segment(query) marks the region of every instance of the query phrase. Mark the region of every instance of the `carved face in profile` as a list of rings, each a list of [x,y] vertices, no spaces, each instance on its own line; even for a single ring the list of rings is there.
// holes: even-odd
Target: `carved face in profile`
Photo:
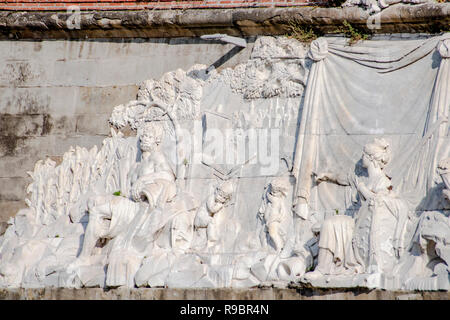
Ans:
[[[362,158],[362,166],[365,168],[373,167],[383,169],[389,162],[391,158],[391,153],[389,143],[383,138],[379,139],[375,138],[374,141],[369,143],[364,146]]]
[[[288,192],[289,187],[288,183],[281,178],[274,178],[270,183],[270,187],[269,191],[272,196],[280,198],[286,196]]]
[[[215,201],[218,203],[224,203],[231,199],[233,188],[231,184],[232,183],[225,182],[224,184],[216,188],[215,195]]]
[[[288,187],[286,183],[282,180],[278,178],[275,178],[270,184],[270,194],[274,196],[275,197],[284,197],[286,196],[288,191]]]
[[[365,153],[363,153],[362,158],[362,165],[364,168],[368,168],[372,163],[372,161],[370,157],[370,156]]]
[[[162,129],[158,126],[155,124],[150,123],[145,126],[144,127],[140,133],[140,147],[143,153],[144,152],[152,152],[156,150],[160,144],[162,139]]]

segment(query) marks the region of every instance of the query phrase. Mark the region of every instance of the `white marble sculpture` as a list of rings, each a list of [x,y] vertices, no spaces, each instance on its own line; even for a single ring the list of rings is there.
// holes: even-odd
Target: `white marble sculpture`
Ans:
[[[129,173],[132,177],[131,199],[114,195],[100,196],[90,200],[88,209],[89,213],[89,222],[87,226],[81,253],[80,252],[79,260],[88,260],[96,244],[99,239],[113,239],[125,230],[130,223],[140,211],[140,202],[144,201],[148,202],[147,210],[149,215],[155,207],[164,208],[165,203],[173,198],[176,193],[176,187],[174,183],[175,177],[171,168],[164,156],[158,149],[161,142],[162,128],[151,123],[143,131],[140,135],[140,148],[142,152],[141,160],[137,167],[133,171]]]
[[[448,211],[443,210],[441,211],[431,211],[422,213],[421,217],[417,224],[415,233],[410,246],[408,253],[396,267],[394,273],[399,275],[402,288],[408,290],[450,290],[450,219]],[[450,205],[449,195],[450,185],[450,158],[440,160],[438,167],[438,171],[441,176],[444,183],[443,195]]]
[[[71,288],[98,287],[244,288],[260,286],[286,286],[293,282],[322,287],[362,287],[413,290],[449,290],[449,263],[450,155],[448,94],[450,90],[449,37],[445,35],[407,40],[375,40],[355,44],[349,51],[347,38],[321,37],[307,46],[287,37],[258,37],[247,62],[218,72],[209,66],[196,65],[186,71],[177,70],[141,84],[136,100],[115,107],[110,118],[113,129],[100,148],[69,148],[59,164],[49,159],[38,162],[30,176],[28,207],[9,220],[7,230],[0,238],[0,287],[11,288],[67,287]],[[121,131],[126,126],[136,133],[126,138]],[[395,2],[382,2],[382,8]]]
[[[390,179],[383,170],[391,158],[390,144],[384,139],[375,139],[374,141],[365,145],[362,157],[362,166],[367,169],[368,177],[366,183],[352,173],[347,176],[331,173],[319,173],[316,178],[317,182],[329,181],[344,186],[349,185],[357,191],[362,204],[354,218],[346,215],[336,215],[324,220],[320,233],[318,264],[314,271],[305,275],[306,280],[329,275],[347,275],[357,273],[364,273],[375,274],[388,273],[393,269],[404,250],[403,238],[407,220],[408,206],[394,192]]]
[[[304,274],[308,268],[312,267],[315,254],[315,248],[316,242],[314,238],[313,233],[309,231],[310,224],[300,223],[300,228],[296,229],[293,214],[288,205],[291,203],[288,199],[289,190],[291,186],[287,176],[281,176],[272,179],[265,189],[260,208],[258,212],[258,220],[262,222],[262,227],[260,237],[262,245],[261,253],[265,252],[258,261],[251,266],[251,272],[261,283],[265,284],[296,281],[300,279]],[[295,234],[298,229],[300,234]]]
[[[226,212],[233,193],[233,186],[231,181],[225,181],[224,183],[216,187],[214,193],[209,196],[205,202],[201,205],[196,214],[194,222],[195,234],[195,242],[192,246],[200,250],[216,249],[219,247],[217,242],[221,240],[221,231],[225,220],[229,219]]]
[[[160,150],[160,146],[163,133],[162,127],[156,123],[151,122],[141,127],[140,137],[141,161],[128,173],[131,183],[130,198],[112,195],[101,195],[88,200],[89,221],[86,228],[81,252],[77,260],[69,269],[82,265],[92,265],[91,256],[96,245],[99,240],[111,240],[111,251],[109,255],[108,269],[106,281],[109,286],[119,286],[125,284],[115,278],[122,278],[117,274],[128,273],[127,268],[134,269],[138,268],[140,264],[139,258],[136,267],[125,266],[127,267],[118,266],[114,258],[119,253],[132,249],[127,247],[132,241],[133,234],[130,235],[130,228],[138,219],[141,223],[145,217],[141,218],[140,216],[151,215],[156,215],[156,210],[163,211],[166,203],[171,201],[176,195],[175,175],[169,163],[164,155]],[[151,229],[146,232],[152,233]]]
[[[288,209],[285,202],[289,187],[286,182],[286,181],[281,178],[274,178],[271,182],[267,191],[263,197],[262,204],[259,213],[265,224],[267,229],[267,232],[274,247],[277,252],[281,252],[285,245],[287,236],[287,226],[292,222],[289,218],[291,217],[291,213]]]

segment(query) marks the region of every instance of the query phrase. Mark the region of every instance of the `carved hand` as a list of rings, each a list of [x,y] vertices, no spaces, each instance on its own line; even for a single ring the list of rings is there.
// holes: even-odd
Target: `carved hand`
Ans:
[[[403,250],[400,239],[394,239],[393,242],[393,246],[395,254],[397,258],[400,258],[403,252]]]
[[[324,181],[335,183],[339,185],[346,186],[350,185],[350,183],[346,175],[332,172],[321,172],[317,173],[313,172],[317,184]]]
[[[349,184],[357,189],[358,189],[358,187],[360,183],[358,177],[354,174],[349,174],[348,177]]]
[[[355,185],[359,193],[368,201],[370,201],[370,204],[374,204],[373,200],[375,196],[375,193],[374,193],[368,189],[366,185],[362,182],[360,182],[357,178],[356,181]]]
[[[315,178],[316,183],[318,184],[322,182],[330,180],[329,179],[330,173],[324,172],[318,172],[320,173],[313,172],[313,175]]]
[[[145,186],[142,182],[142,181],[138,179],[133,185],[131,189],[131,193],[132,197],[135,201],[141,201],[141,193]]]

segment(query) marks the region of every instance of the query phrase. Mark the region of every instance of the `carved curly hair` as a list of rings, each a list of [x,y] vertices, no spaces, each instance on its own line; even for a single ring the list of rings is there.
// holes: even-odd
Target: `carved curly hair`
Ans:
[[[391,151],[389,143],[383,138],[375,138],[374,141],[369,143],[364,146],[363,152],[374,162],[381,168],[383,168],[390,162],[391,158]]]
[[[280,192],[285,196],[287,195],[289,187],[288,183],[281,178],[282,177],[279,177],[275,178],[271,181],[270,186],[271,190]]]
[[[164,132],[162,124],[161,124],[156,121],[152,121],[150,122],[144,122],[138,129],[138,136],[140,136],[144,134],[150,134],[160,141],[162,139]]]

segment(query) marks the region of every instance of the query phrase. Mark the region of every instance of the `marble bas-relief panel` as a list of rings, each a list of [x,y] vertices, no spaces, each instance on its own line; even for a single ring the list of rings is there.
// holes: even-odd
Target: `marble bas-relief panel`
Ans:
[[[287,286],[292,283],[322,287],[361,287],[416,290],[449,290],[449,164],[450,150],[448,120],[449,82],[449,38],[443,35],[424,39],[385,41],[365,41],[350,47],[345,39],[334,37],[319,38],[307,46],[287,37],[259,37],[247,63],[218,72],[203,65],[167,73],[160,79],[150,79],[141,84],[136,100],[115,107],[110,119],[111,136],[105,139],[101,148],[74,147],[67,151],[59,165],[49,159],[38,162],[30,176],[28,207],[10,219],[8,228],[0,240],[0,286],[12,288],[70,287],[162,287],[185,288],[250,287],[265,285]],[[135,134],[127,137],[122,133],[130,130]],[[389,88],[393,93],[381,94]]]

